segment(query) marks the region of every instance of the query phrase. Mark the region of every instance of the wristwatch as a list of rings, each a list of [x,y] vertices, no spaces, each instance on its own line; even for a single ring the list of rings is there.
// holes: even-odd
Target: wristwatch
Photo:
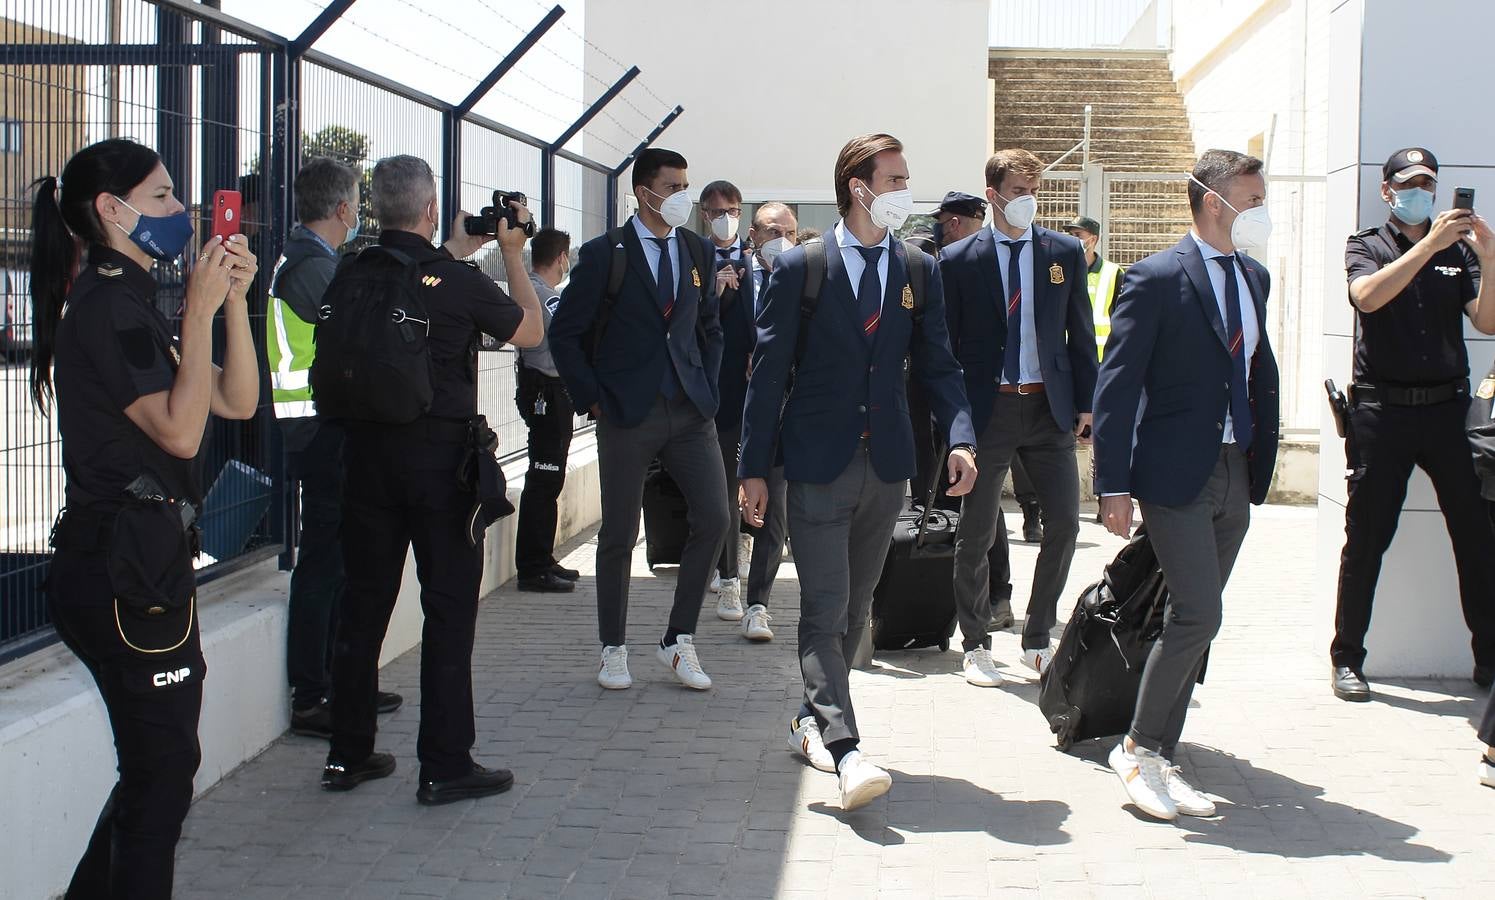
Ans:
[[[963,449],[969,452],[973,461],[976,459],[977,449],[975,445],[970,443],[962,443],[951,446],[950,453]]]

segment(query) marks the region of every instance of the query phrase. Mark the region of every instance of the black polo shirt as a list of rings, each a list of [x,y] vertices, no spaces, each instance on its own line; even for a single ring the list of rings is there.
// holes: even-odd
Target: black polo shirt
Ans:
[[[467,420],[477,413],[477,355],[482,334],[507,343],[523,320],[523,311],[497,284],[473,263],[454,259],[444,248],[435,247],[425,238],[411,232],[384,230],[378,243],[404,251],[420,264],[422,297],[430,318],[429,348],[434,394],[429,416]],[[517,277],[528,277],[521,271]]]
[[[58,422],[66,484],[66,505],[74,509],[111,504],[125,500],[124,488],[142,474],[152,474],[172,495],[202,505],[198,459],[181,459],[165,451],[127,417],[124,410],[142,396],[171,390],[180,360],[176,332],[156,306],[156,280],[129,257],[105,246],[94,245],[68,295],[56,337],[54,369]]]
[[[1354,375],[1356,382],[1408,386],[1431,386],[1468,378],[1469,372],[1463,325],[1467,306],[1478,294],[1480,272],[1476,256],[1462,239],[1435,254],[1396,298],[1371,314],[1358,311],[1359,337],[1355,344]],[[1414,244],[1390,221],[1381,227],[1357,232],[1346,241],[1347,282],[1375,273],[1410,250]]]

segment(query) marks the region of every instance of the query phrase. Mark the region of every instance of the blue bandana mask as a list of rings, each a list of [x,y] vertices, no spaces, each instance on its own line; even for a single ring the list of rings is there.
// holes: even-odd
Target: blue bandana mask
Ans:
[[[1411,188],[1402,190],[1393,190],[1393,200],[1391,204],[1391,212],[1399,220],[1408,225],[1421,225],[1429,219],[1434,205],[1434,194],[1422,188]]]
[[[138,215],[137,224],[127,234],[134,243],[150,256],[158,260],[171,261],[180,255],[194,232],[190,215],[185,209],[171,216],[148,216],[141,213],[121,198],[114,197]],[[119,223],[114,223],[122,231],[126,231]]]

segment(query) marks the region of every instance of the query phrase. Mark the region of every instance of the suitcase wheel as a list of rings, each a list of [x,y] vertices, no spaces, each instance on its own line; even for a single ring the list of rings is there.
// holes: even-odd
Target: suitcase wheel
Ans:
[[[950,641],[948,638],[939,642],[938,649],[942,652],[947,652],[950,648]]]

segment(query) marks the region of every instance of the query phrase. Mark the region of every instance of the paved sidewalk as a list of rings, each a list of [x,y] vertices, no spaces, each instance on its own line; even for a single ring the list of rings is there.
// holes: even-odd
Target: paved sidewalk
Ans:
[[[1495,874],[1495,791],[1477,785],[1474,728],[1486,697],[1468,681],[1376,683],[1377,703],[1350,705],[1329,695],[1323,649],[1313,646],[1314,510],[1266,507],[1257,513],[1227,598],[1226,623],[1187,727],[1182,762],[1200,786],[1224,800],[1218,819],[1152,823],[1123,807],[1124,789],[1103,765],[1109,741],[1058,754],[1036,707],[1037,685],[1020,665],[1017,634],[999,634],[994,652],[1017,683],[999,690],[973,688],[960,679],[958,651],[892,654],[875,671],[852,674],[865,749],[894,773],[890,797],[849,816],[838,811],[836,779],[802,765],[783,740],[798,694],[795,569],[787,564],[775,595],[775,642],[751,646],[707,604],[698,636],[700,655],[716,686],[703,695],[680,688],[647,650],[663,631],[674,571],[651,576],[636,553],[631,608],[634,688],[610,693],[596,686],[595,615],[590,575],[570,597],[497,591],[481,607],[474,676],[480,761],[512,767],[518,781],[509,794],[431,809],[415,804],[418,649],[383,670],[383,686],[406,694],[406,707],[381,721],[379,745],[400,759],[396,776],[335,796],[316,787],[326,744],[289,735],[201,799],[192,810],[178,856],[180,898],[591,897],[975,898],[1486,897]],[[1066,598],[1073,598],[1115,552],[1120,542],[1086,521]],[[1036,548],[1016,542],[1012,555],[1024,599]],[[567,563],[590,573],[595,543],[576,545]]]

